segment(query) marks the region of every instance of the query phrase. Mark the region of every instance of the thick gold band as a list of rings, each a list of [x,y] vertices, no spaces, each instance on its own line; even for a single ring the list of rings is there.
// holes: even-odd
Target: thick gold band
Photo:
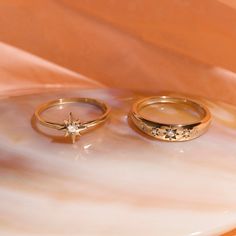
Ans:
[[[41,125],[51,128],[59,130],[65,131],[65,136],[71,136],[73,143],[75,142],[76,138],[76,137],[81,135],[81,133],[88,131],[88,130],[97,126],[105,122],[108,117],[110,110],[110,108],[104,103],[95,99],[89,98],[62,98],[60,99],[51,101],[41,105],[37,108],[34,114],[37,119]],[[103,114],[99,117],[96,119],[84,122],[82,122],[79,120],[73,120],[73,118],[72,113],[69,114],[69,118],[62,123],[58,123],[47,121],[41,116],[42,113],[52,107],[57,106],[68,104],[72,104],[70,103],[87,103],[95,106],[102,110]]]
[[[164,96],[157,96],[153,97],[150,97],[139,100],[135,103],[132,108],[130,113],[130,117],[134,124],[143,132],[151,136],[160,140],[169,141],[185,141],[193,139],[198,137],[204,133],[208,129],[211,119],[211,115],[207,107],[201,104],[199,104],[191,100],[183,98],[179,98]],[[155,104],[164,104],[166,103],[183,104],[187,104],[194,108],[201,117],[199,121],[191,123],[176,124],[160,123],[155,121],[149,120],[141,116],[140,112],[142,108]]]

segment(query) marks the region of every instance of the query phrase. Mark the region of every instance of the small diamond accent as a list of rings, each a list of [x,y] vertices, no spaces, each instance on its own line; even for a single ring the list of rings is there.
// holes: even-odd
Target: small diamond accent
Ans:
[[[62,130],[65,130],[65,136],[70,136],[72,140],[73,143],[75,143],[77,137],[80,136],[81,136],[81,132],[86,129],[86,126],[82,124],[83,123],[79,120],[78,119],[76,120],[73,119],[72,113],[70,113],[69,116],[68,120],[64,120],[64,128],[63,126]]]
[[[78,127],[77,126],[72,124],[73,125],[68,125],[67,128],[68,132],[72,134],[77,132],[78,131]]]
[[[184,129],[182,133],[182,136],[185,138],[189,138],[190,136],[190,134],[191,130],[189,129]]]
[[[166,133],[166,134],[168,137],[173,138],[175,136],[175,132],[172,130],[168,130]]]
[[[143,124],[142,123],[141,128],[144,132],[146,129],[145,125]]]
[[[151,132],[153,136],[157,136],[160,135],[160,131],[159,128],[153,128]]]
[[[165,134],[165,139],[167,139],[172,140],[177,138],[177,134],[178,136],[179,134],[177,131],[177,129],[167,128],[169,129],[165,129],[164,136]]]

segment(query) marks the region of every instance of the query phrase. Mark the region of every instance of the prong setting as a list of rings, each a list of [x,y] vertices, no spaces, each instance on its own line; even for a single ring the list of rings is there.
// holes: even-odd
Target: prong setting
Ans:
[[[81,136],[81,132],[86,129],[86,128],[79,119],[75,120],[74,121],[73,116],[71,112],[70,111],[68,120],[64,120],[64,128],[62,128],[66,131],[65,133],[65,137],[66,137],[70,136],[72,140],[73,145],[74,144],[76,140],[76,138]]]

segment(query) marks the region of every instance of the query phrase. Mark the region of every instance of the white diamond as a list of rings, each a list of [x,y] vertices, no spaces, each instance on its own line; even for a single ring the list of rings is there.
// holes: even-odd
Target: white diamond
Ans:
[[[152,129],[152,133],[154,136],[158,136],[160,133],[159,129],[158,128],[154,128]]]
[[[68,125],[67,128],[68,132],[71,133],[76,133],[76,132],[78,129],[79,128],[75,125]]]
[[[172,130],[168,130],[167,132],[167,136],[171,138],[175,136],[175,132]]]

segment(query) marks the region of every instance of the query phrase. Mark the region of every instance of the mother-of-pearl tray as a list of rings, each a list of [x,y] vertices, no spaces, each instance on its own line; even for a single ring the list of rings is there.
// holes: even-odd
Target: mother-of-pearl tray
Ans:
[[[157,141],[149,138],[131,127],[127,119],[127,114],[131,105],[140,95],[131,92],[105,89],[93,90],[78,90],[69,90],[44,92],[35,94],[9,97],[0,99],[0,235],[19,235],[31,236],[35,235],[80,236],[149,236],[218,235],[222,232],[233,229],[236,225],[236,109],[228,104],[209,101],[204,99],[200,100],[209,107],[213,115],[212,125],[207,133],[199,138],[188,142],[174,143]],[[105,125],[82,136],[80,140],[74,145],[59,135],[37,125],[32,117],[34,110],[40,103],[57,98],[74,96],[98,98],[108,103],[112,108],[111,117]],[[60,108],[61,115],[55,118],[63,120],[67,115]],[[95,112],[90,109],[87,113],[94,116]]]

